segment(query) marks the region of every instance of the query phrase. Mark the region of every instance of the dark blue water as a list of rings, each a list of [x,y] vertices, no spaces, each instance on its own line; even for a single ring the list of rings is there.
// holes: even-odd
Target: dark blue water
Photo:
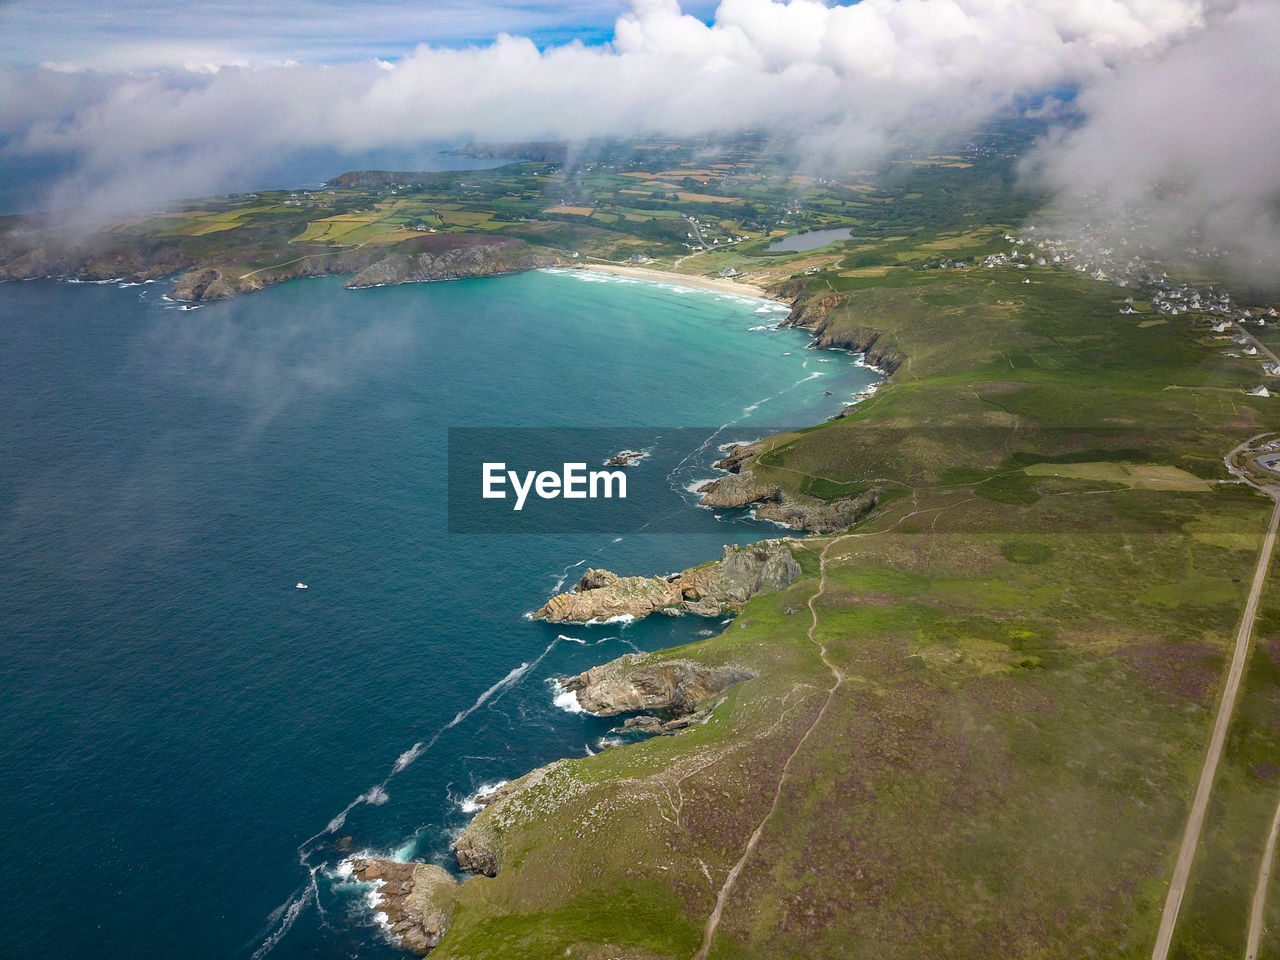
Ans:
[[[689,464],[654,509],[688,511],[690,535],[452,536],[445,534],[445,437],[448,426],[731,424],[716,440],[759,436],[764,422],[817,422],[873,378],[845,354],[806,352],[804,335],[774,328],[782,308],[721,295],[565,273],[346,292],[335,279],[301,281],[187,312],[163,301],[159,285],[0,284],[0,777],[0,834],[8,862],[0,902],[0,953],[7,956],[390,957],[356,886],[335,881],[331,869],[352,849],[449,862],[449,841],[467,821],[460,804],[482,784],[513,777],[550,760],[601,749],[611,723],[558,709],[546,680],[628,652],[683,643],[716,624],[691,618],[580,628],[555,627],[522,618],[589,564],[635,574],[679,569],[777,528],[712,516],[681,489],[715,453]]]

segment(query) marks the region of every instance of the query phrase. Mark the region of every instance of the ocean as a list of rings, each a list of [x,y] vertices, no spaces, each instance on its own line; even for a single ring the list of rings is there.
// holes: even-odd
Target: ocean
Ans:
[[[685,488],[711,471],[719,444],[825,419],[877,378],[848,353],[806,350],[805,334],[776,327],[786,308],[755,299],[574,271],[543,271],[508,277],[349,291],[334,277],[299,281],[188,310],[163,299],[164,284],[24,282],[0,285],[0,774],[0,831],[9,860],[0,901],[0,956],[221,957],[400,957],[384,940],[361,887],[336,875],[342,857],[358,851],[453,864],[449,846],[468,820],[475,791],[556,759],[604,749],[617,740],[613,723],[561,708],[550,680],[630,652],[676,645],[723,628],[713,620],[669,618],[581,627],[534,622],[524,616],[594,565],[625,574],[670,572],[719,555],[721,545],[782,533],[736,510],[713,515]],[[636,427],[699,427],[708,441],[679,464],[654,498],[653,511],[685,518],[667,533],[451,534],[447,531],[446,434],[451,427]]]

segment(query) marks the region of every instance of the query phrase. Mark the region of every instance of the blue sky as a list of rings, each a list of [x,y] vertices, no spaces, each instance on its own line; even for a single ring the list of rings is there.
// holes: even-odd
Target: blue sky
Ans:
[[[203,3],[176,3],[171,0],[12,0],[0,3],[0,64],[25,67],[48,63],[117,70],[177,66],[199,57],[252,63],[278,61],[337,62],[365,59],[399,59],[420,44],[451,47],[488,43],[501,32],[530,37],[540,47],[568,42],[600,43],[612,37],[615,20],[631,6],[624,0],[550,0],[546,2],[516,2],[512,0],[419,0],[413,3],[390,0],[283,0],[263,2],[225,0]],[[683,3],[684,11],[706,21],[712,17],[716,4],[710,0]]]

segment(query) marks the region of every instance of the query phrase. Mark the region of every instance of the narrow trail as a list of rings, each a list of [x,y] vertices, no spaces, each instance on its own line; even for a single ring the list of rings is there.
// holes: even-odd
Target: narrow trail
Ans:
[[[814,720],[799,740],[784,764],[768,811],[752,833],[739,859],[729,872],[718,893],[715,906],[705,925],[703,942],[693,960],[706,960],[725,906],[739,876],[755,849],[765,829],[777,810],[793,762],[813,732],[823,720],[836,692],[845,681],[845,676],[829,659],[825,645],[817,638],[818,616],[815,604],[824,595],[827,583],[826,560],[828,551],[844,537],[837,537],[826,544],[820,553],[820,574],[819,587],[810,597],[807,604],[811,615],[811,623],[807,632],[808,640],[818,647],[822,661],[831,672],[834,682],[827,692],[822,706]]]
[[[1277,839],[1280,834],[1280,804],[1278,804],[1271,826],[1259,871],[1251,908],[1250,922],[1245,956],[1245,960],[1256,960],[1260,948],[1265,916],[1266,895],[1272,870]]]
[[[1270,493],[1276,500],[1269,527],[1261,549],[1251,589],[1236,638],[1235,648],[1214,725],[1209,747],[1202,769],[1171,880],[1152,954],[1152,960],[1167,960],[1180,909],[1186,890],[1194,857],[1206,816],[1208,804],[1245,668],[1252,629],[1280,523],[1280,495]]]

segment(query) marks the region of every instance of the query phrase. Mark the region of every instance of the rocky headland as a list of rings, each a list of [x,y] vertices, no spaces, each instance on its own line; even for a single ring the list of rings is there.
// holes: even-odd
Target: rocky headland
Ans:
[[[702,702],[734,685],[755,676],[754,671],[733,666],[706,666],[682,659],[651,662],[645,655],[631,654],[571,677],[558,680],[563,689],[574,692],[580,706],[588,712],[605,717],[645,711],[666,712],[681,715],[694,713]]]
[[[659,655],[629,654],[578,675],[558,680],[562,688],[574,691],[582,708],[605,718],[635,712],[623,726],[655,734],[668,734],[705,721],[724,698],[714,699],[734,685],[757,677],[755,670],[735,665],[709,665],[682,658],[665,660]],[[537,769],[476,799],[483,808],[455,843],[454,850],[459,869],[486,877],[497,877],[502,865],[502,834],[508,827],[548,815],[550,810],[568,802],[588,787],[573,772],[572,761],[562,760]]]
[[[375,910],[384,915],[390,934],[406,949],[421,955],[433,949],[448,930],[452,917],[458,884],[449,873],[437,865],[411,862],[400,862],[376,858],[356,858],[350,861],[353,876],[360,882],[377,883]]]
[[[554,597],[533,614],[534,618],[557,622],[576,622],[605,621],[621,617],[641,618],[655,612],[677,615],[687,613],[712,617],[739,611],[750,597],[759,592],[782,589],[799,575],[800,569],[790,551],[791,538],[780,538],[742,546],[726,545],[722,559],[664,577],[621,577],[607,570],[589,569],[571,591]]]
[[[426,233],[391,244],[364,244],[344,248],[318,244],[284,244],[266,249],[244,249],[232,242],[215,252],[198,247],[192,238],[150,239],[145,242],[107,233],[69,240],[48,232],[13,230],[0,236],[0,280],[62,278],[95,281],[153,281],[177,275],[168,296],[173,300],[190,302],[226,299],[292,279],[328,275],[349,276],[346,286],[356,288],[383,285],[488,276],[570,264],[570,260],[555,251],[512,237],[451,233]],[[267,264],[246,269],[245,264],[263,263]]]
[[[709,482],[698,488],[704,506],[715,508],[731,508],[754,507],[755,517],[819,533],[846,529],[864,518],[879,502],[880,488],[874,487],[854,497],[824,500],[787,490],[777,483],[760,478],[752,468],[756,459],[773,447],[768,440],[753,444],[734,446],[725,458],[715,464],[718,469],[729,471],[728,475]]]
[[[490,276],[571,264],[569,260],[553,251],[511,237],[483,237],[455,234],[428,235],[399,244],[388,254],[355,274],[346,284],[349,289],[391,284]]]
[[[847,298],[838,294],[823,294],[806,297],[804,279],[797,278],[769,291],[777,299],[792,303],[792,310],[781,325],[808,331],[815,338],[810,346],[820,349],[844,349],[863,354],[865,363],[887,375],[893,374],[906,358],[897,347],[885,339],[881,331],[870,325],[842,322],[851,318],[839,316],[839,309],[846,304]]]
[[[564,256],[515,238],[485,237],[463,234],[426,234],[389,247],[366,247],[335,253],[314,253],[287,263],[244,273],[232,272],[216,267],[199,267],[179,276],[168,297],[184,301],[224,299],[290,279],[309,276],[351,274],[344,286],[354,288],[491,276],[569,264]]]

